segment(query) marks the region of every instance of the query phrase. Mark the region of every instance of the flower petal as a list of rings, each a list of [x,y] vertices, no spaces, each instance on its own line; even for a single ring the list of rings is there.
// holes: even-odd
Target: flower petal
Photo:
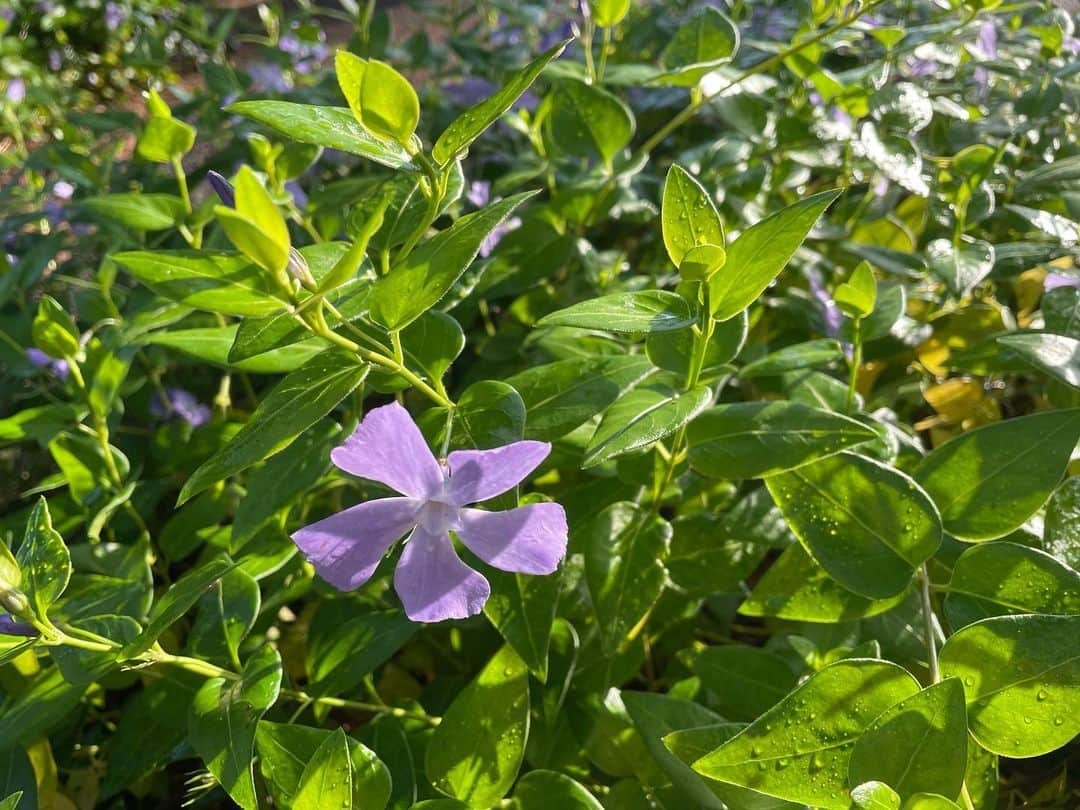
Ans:
[[[533,471],[550,453],[551,446],[548,442],[520,441],[505,446],[487,450],[455,451],[449,454],[448,463],[450,474],[450,497],[459,505],[479,502],[505,492],[519,483]]]
[[[303,528],[292,535],[292,539],[313,565],[321,577],[339,590],[346,591],[358,588],[370,578],[390,546],[414,525],[419,502],[408,498],[388,498],[365,502]]]
[[[465,546],[485,562],[501,570],[531,574],[551,574],[566,553],[568,530],[566,517],[562,506],[556,503],[536,503],[505,511],[491,512],[474,509],[460,509],[460,527],[457,532]]]
[[[434,534],[418,526],[407,541],[394,575],[394,585],[409,618],[416,622],[436,622],[448,619],[462,619],[480,612],[491,593],[489,583],[482,575],[465,565],[454,549],[448,533]]]
[[[405,408],[395,402],[369,411],[353,433],[343,444],[331,451],[331,459],[340,469],[358,476],[379,482],[402,494],[418,498],[425,498],[441,490],[444,478],[443,472],[415,423]]]

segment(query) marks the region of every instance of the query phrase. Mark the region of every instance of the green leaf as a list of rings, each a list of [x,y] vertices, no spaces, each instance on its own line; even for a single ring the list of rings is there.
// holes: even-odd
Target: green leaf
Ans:
[[[0,737],[6,745],[25,745],[47,733],[71,717],[78,707],[86,688],[68,683],[56,667],[51,667],[39,674],[15,696],[6,702],[0,715]]]
[[[1065,480],[1054,493],[1047,505],[1042,547],[1057,558],[1074,569],[1080,569],[1080,476],[1075,476]]]
[[[553,771],[540,769],[531,771],[523,776],[516,784],[510,810],[603,810],[602,804],[582,785],[567,775]]]
[[[807,341],[782,348],[748,364],[740,369],[739,376],[745,379],[758,377],[779,375],[793,371],[825,365],[843,359],[843,349],[837,340],[828,338]]]
[[[798,680],[796,674],[784,659],[769,651],[741,645],[707,647],[694,658],[692,669],[715,699],[714,705],[726,718],[742,721],[752,720],[774,706],[794,688]]]
[[[838,286],[833,297],[840,309],[850,316],[856,318],[863,318],[871,314],[875,308],[876,296],[876,281],[872,270],[868,262],[864,261],[858,264],[848,281]]]
[[[666,556],[672,533],[671,525],[657,515],[648,513],[636,504],[620,502],[607,507],[578,531],[579,540],[574,540],[585,554],[585,576],[603,648],[611,655],[619,650],[627,636],[652,609],[668,578],[661,560]]]
[[[172,228],[185,219],[185,210],[182,200],[177,196],[166,194],[125,193],[91,197],[81,200],[79,204],[91,213],[135,230],[152,231]]]
[[[746,787],[768,795],[831,810],[848,810],[847,769],[858,737],[888,708],[918,692],[918,682],[903,669],[889,662],[853,659],[837,662],[822,669],[731,740],[695,762],[694,770],[709,778]]]
[[[548,649],[560,591],[561,576],[558,572],[547,576],[531,576],[492,569],[485,572],[491,588],[491,594],[483,609],[484,614],[499,633],[523,660],[533,675],[542,683],[546,682],[548,669]]]
[[[371,312],[374,319],[390,330],[402,329],[440,301],[474,260],[484,239],[523,202],[537,193],[526,192],[512,196],[481,210],[458,219],[451,227],[422,243],[407,256],[403,264],[395,267],[375,284],[371,293]]]
[[[630,9],[630,0],[588,0],[588,6],[596,25],[605,28],[615,26],[623,20]]]
[[[874,616],[896,607],[907,597],[908,590],[888,599],[870,599],[848,590],[826,573],[825,569],[818,565],[802,546],[797,544],[786,549],[757,583],[750,595],[739,607],[739,613],[749,616],[768,617],[818,623],[835,623]]]
[[[369,366],[359,363],[354,356],[337,349],[329,349],[282,379],[262,401],[249,420],[231,442],[200,466],[185,483],[178,499],[178,506],[213,484],[239,472],[283,449],[299,435],[321,419],[356,388],[368,373]]]
[[[659,333],[684,329],[697,321],[685,299],[675,293],[657,290],[644,291],[610,294],[578,303],[545,316],[538,321],[537,326],[566,326],[626,333]]]
[[[602,419],[586,448],[582,468],[595,466],[618,456],[644,448],[671,435],[692,420],[713,402],[713,392],[709,386],[701,384],[688,391],[680,392],[662,384],[645,384],[635,388],[623,395],[605,411]]]
[[[331,807],[346,810],[353,809],[352,766],[347,737],[340,727],[326,736],[304,768],[292,806],[293,810],[318,810]]]
[[[922,793],[912,796],[903,806],[903,810],[961,810],[960,806],[954,802],[942,796],[935,794]]]
[[[265,270],[240,253],[220,253],[201,251],[181,250],[152,252],[138,251],[116,253],[111,257],[155,292],[164,297],[192,307],[229,315],[264,316],[284,310],[288,303],[275,297],[277,292]]]
[[[187,639],[187,651],[193,657],[214,662],[222,665],[239,664],[238,652],[240,644],[251,630],[258,616],[261,603],[261,594],[258,584],[252,576],[237,567],[223,574],[219,582],[200,597],[198,613]]]
[[[148,119],[136,145],[136,154],[145,160],[160,163],[169,163],[190,151],[194,145],[196,134],[196,129],[184,122],[171,117],[155,116]]]
[[[705,7],[679,28],[666,46],[661,56],[661,62],[667,72],[653,81],[657,83],[693,87],[707,74],[730,60],[738,49],[740,40],[738,29],[724,14],[712,7]]]
[[[1080,288],[1069,286],[1062,286],[1046,292],[1043,296],[1040,307],[1044,318],[1047,331],[1080,340]]]
[[[851,797],[857,810],[900,810],[901,804],[900,796],[886,784],[874,781],[870,781],[859,785],[851,790]]]
[[[970,541],[987,540],[1005,536],[1019,527],[1046,502],[1063,475],[1080,434],[1080,409],[1043,412],[991,424],[966,432],[934,449],[915,469],[915,477],[937,504],[947,531],[960,539]]]
[[[784,268],[826,209],[840,194],[839,189],[819,193],[798,202],[760,221],[743,232],[727,249],[727,259],[723,270],[710,278],[711,307],[714,318],[723,321],[733,317],[753,303]]]
[[[189,720],[189,742],[211,773],[233,801],[245,810],[258,810],[259,804],[256,791],[254,773],[255,736],[259,719],[277,700],[281,684],[282,668],[280,654],[270,646],[264,646],[248,658],[239,681],[228,681],[223,678],[212,678],[205,683],[195,696]]]
[[[449,707],[428,743],[425,762],[428,779],[440,791],[473,807],[486,808],[498,802],[508,791],[515,780],[524,755],[529,726],[529,691],[527,666],[509,646],[504,646],[492,658],[476,678],[459,693]],[[475,755],[477,751],[486,752],[482,758]]]
[[[6,746],[6,750],[0,752],[0,773],[2,777],[0,784],[0,795],[8,797],[0,806],[0,810],[35,810],[38,806],[38,794],[36,777],[32,763],[23,748],[19,746]]]
[[[740,315],[725,322],[714,322],[712,335],[708,342],[699,378],[707,382],[729,374],[735,369],[727,364],[735,359],[744,346],[748,333],[749,322],[745,311]],[[675,373],[684,379],[688,377],[696,336],[693,330],[684,329],[679,331],[650,334],[646,340],[646,354],[651,362],[659,368]]]
[[[33,611],[38,618],[45,618],[49,609],[67,588],[72,572],[70,553],[61,536],[53,527],[47,503],[44,497],[40,497],[31,511],[22,541],[15,555],[21,574],[21,589],[26,593]]]
[[[104,450],[97,441],[84,434],[61,433],[49,442],[48,449],[67,483],[73,498],[83,505],[88,505],[98,500],[111,486]],[[110,446],[109,451],[122,478],[126,478],[129,471],[129,461],[117,448]]]
[[[1080,616],[1019,615],[989,618],[963,628],[950,637],[940,652],[940,664],[942,677],[957,677],[964,683],[970,733],[981,746],[994,753],[1012,758],[1034,757],[1056,750],[1080,733]]]
[[[721,719],[717,714],[696,703],[667,695],[623,690],[621,696],[634,727],[641,736],[652,756],[670,778],[678,794],[687,802],[687,806],[700,807],[706,810],[725,810],[723,806],[704,783],[702,778],[665,746],[663,740],[667,735],[675,731],[719,723]]]
[[[1012,543],[998,542],[970,547],[956,560],[945,603],[945,612],[952,626],[958,628],[987,617],[1021,613],[1080,615],[1080,574],[1042,551]]]
[[[525,407],[519,394],[508,383],[492,380],[483,380],[468,386],[459,398],[449,449],[487,449],[518,441],[522,438],[525,421]],[[444,439],[445,423],[445,410],[441,408],[432,408],[424,416],[436,420],[439,430],[433,445],[440,445]]]
[[[663,192],[661,220],[663,240],[669,257],[676,267],[680,267],[688,252],[697,247],[708,245],[723,247],[726,241],[723,226],[712,199],[709,194],[694,177],[677,164],[672,164],[666,177]]]
[[[43,295],[39,301],[37,312],[32,323],[32,335],[34,344],[48,355],[55,358],[72,358],[80,351],[79,333],[71,317],[55,299],[48,295]]]
[[[228,360],[230,350],[244,326],[233,323],[222,327],[203,327],[150,333],[139,339],[138,343],[169,347],[202,361],[223,367],[253,373],[274,374],[292,371],[300,367],[326,349],[325,341],[315,338],[293,343],[238,361]]]
[[[87,686],[103,677],[114,667],[118,659],[119,652],[95,652],[68,646],[59,646],[52,651],[52,655],[65,679],[74,685]],[[69,626],[87,631],[121,645],[126,644],[140,634],[141,627],[135,620],[127,616],[101,615],[71,622]]]
[[[725,404],[708,409],[695,419],[688,429],[691,465],[701,474],[717,478],[742,479],[769,476],[830,456],[874,438],[875,434],[870,428],[846,416],[793,402],[774,401]]]
[[[338,83],[357,121],[376,137],[395,141],[409,152],[412,146],[412,140],[419,118],[419,100],[409,81],[388,64],[374,59],[364,59],[348,51],[339,50],[336,54],[335,64]]]
[[[410,161],[410,154],[399,144],[376,137],[362,127],[348,108],[307,105],[283,101],[264,100],[237,102],[225,108],[226,112],[245,116],[266,125],[295,140],[355,154],[390,168],[415,171],[416,167]]]
[[[967,724],[963,685],[958,679],[950,678],[933,685],[896,704],[880,715],[863,733],[852,750],[848,771],[849,782],[856,785],[872,781],[879,781],[889,785],[905,800],[921,792],[937,793],[947,796],[959,796],[967,765]]]
[[[140,634],[126,645],[123,651],[123,658],[135,658],[150,648],[164,631],[190,610],[207,590],[215,586],[224,575],[235,567],[235,563],[227,559],[216,559],[186,573],[170,587],[162,597],[155,602],[146,626]]]
[[[997,341],[1013,350],[1029,363],[1040,370],[1074,388],[1080,388],[1080,339],[1051,334],[1019,333],[998,337]]]
[[[408,620],[401,610],[378,611],[356,615],[356,606],[341,602],[326,602],[321,605],[311,623],[306,658],[306,669],[309,679],[308,692],[317,696],[335,696],[348,693],[360,685],[364,678],[389,659],[416,633],[418,625]]]
[[[432,157],[441,165],[446,165],[463,156],[473,142],[508,110],[514,103],[532,84],[547,65],[560,56],[570,40],[566,40],[549,49],[523,67],[511,74],[509,78],[496,93],[472,106],[452,122],[439,136],[432,149]]]
[[[282,274],[289,262],[290,240],[287,226],[280,211],[260,181],[249,167],[242,166],[236,177],[235,207],[217,206],[215,212],[226,234],[235,247],[269,272],[275,274]]]
[[[534,366],[505,380],[520,393],[527,410],[525,438],[544,441],[551,441],[560,438],[593,418],[634,385],[653,372],[648,361],[640,356],[593,357],[587,356]]]
[[[995,259],[995,247],[981,239],[955,247],[949,239],[936,239],[926,246],[927,261],[930,271],[944,282],[954,295],[961,296],[968,293],[992,271]]]
[[[342,732],[260,720],[257,727],[256,744],[261,771],[277,807],[301,807],[299,791],[304,783],[325,770],[316,763],[316,754],[325,746],[334,747],[333,739]],[[347,762],[352,792],[339,796],[340,803],[311,804],[308,799],[303,800],[311,807],[339,807],[378,810],[386,806],[391,790],[391,779],[387,768],[370,749],[350,737],[345,737],[347,759],[339,764],[343,774]],[[315,789],[313,784],[308,789],[309,798]]]
[[[69,404],[51,404],[27,408],[0,420],[0,441],[16,441],[31,439],[46,444],[62,430],[80,420],[86,413],[86,407]]]
[[[609,167],[614,157],[628,144],[635,131],[635,121],[629,108],[617,97],[596,85],[591,85],[577,80],[569,79],[559,83],[551,97],[551,108],[545,121],[547,134],[557,151],[565,155],[583,158],[598,157]]]
[[[813,558],[840,584],[862,596],[879,599],[897,595],[907,588],[916,569],[936,551],[942,540],[942,526],[937,510],[927,494],[909,476],[865,457],[846,452],[767,478],[765,483],[789,525]]]

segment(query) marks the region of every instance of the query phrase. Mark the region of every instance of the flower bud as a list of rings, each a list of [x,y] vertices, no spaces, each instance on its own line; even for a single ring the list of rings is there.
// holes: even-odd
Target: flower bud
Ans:
[[[221,200],[224,205],[230,208],[235,208],[235,192],[233,187],[224,176],[214,170],[208,172],[207,179],[214,191]]]
[[[29,609],[29,603],[24,593],[19,589],[12,587],[0,587],[0,602],[7,611],[14,615],[19,616],[25,614]]]

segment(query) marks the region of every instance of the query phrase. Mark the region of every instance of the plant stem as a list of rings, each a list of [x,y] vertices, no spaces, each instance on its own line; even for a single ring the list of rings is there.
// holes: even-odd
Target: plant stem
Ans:
[[[928,665],[932,682],[936,684],[940,682],[940,674],[934,624],[935,616],[931,599],[931,583],[925,563],[919,570],[918,575],[920,582],[920,591],[924,628],[925,641],[928,659]]]
[[[597,70],[597,82],[602,82],[605,71],[608,56],[608,52],[611,44],[612,36],[612,27],[603,27],[602,44],[599,63]]]
[[[862,359],[861,319],[856,317],[853,321],[853,352],[850,364],[849,379],[845,407],[846,412],[851,413],[854,409],[858,374]]]
[[[413,712],[402,708],[382,705],[333,697],[314,697],[300,690],[284,689],[280,691],[283,696],[308,703],[320,703],[327,706],[338,708],[346,708],[388,715],[401,719],[411,719],[421,721],[433,726],[438,726],[442,719],[417,712]]]

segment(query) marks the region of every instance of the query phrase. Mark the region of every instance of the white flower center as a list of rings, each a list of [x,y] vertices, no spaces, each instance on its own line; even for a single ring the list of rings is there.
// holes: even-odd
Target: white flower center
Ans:
[[[416,523],[428,532],[434,534],[442,534],[448,531],[456,531],[460,526],[459,507],[451,502],[443,496],[437,496],[423,502],[416,514]]]

